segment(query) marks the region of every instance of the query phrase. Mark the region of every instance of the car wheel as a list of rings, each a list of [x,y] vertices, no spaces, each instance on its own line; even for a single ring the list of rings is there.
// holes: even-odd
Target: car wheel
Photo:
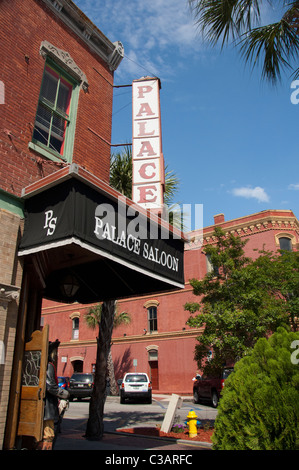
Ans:
[[[216,391],[213,391],[212,394],[212,406],[215,408],[217,408],[219,400],[218,395]]]
[[[198,393],[199,392],[195,391],[193,393],[193,402],[196,404],[200,403],[199,402],[199,398]]]
[[[120,397],[120,404],[124,404],[125,402],[125,398],[122,394]]]

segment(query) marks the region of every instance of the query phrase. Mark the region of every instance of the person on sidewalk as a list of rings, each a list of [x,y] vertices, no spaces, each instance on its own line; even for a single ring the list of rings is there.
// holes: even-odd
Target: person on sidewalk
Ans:
[[[55,365],[57,361],[58,348],[60,343],[57,339],[53,342],[49,342],[48,365],[46,379],[46,389],[45,402],[43,426],[43,440],[37,445],[37,450],[52,450],[53,448],[56,436],[55,430],[55,426],[59,421],[59,399],[67,400],[69,397],[69,392],[66,390],[59,387],[57,378]]]

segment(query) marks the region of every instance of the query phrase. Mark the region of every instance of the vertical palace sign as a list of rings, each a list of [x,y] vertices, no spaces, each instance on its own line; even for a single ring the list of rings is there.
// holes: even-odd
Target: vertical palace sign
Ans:
[[[157,78],[145,77],[138,80],[134,80],[132,85],[133,119],[132,153],[133,165],[133,191],[132,200],[146,209],[156,210],[158,212],[162,211],[164,199],[164,162],[162,150],[161,127],[160,98],[160,80]]]

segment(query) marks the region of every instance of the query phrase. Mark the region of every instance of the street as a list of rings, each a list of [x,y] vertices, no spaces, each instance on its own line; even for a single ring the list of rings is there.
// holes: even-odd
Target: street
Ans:
[[[119,428],[142,426],[153,426],[162,424],[168,405],[170,397],[164,396],[154,396],[151,405],[136,401],[126,402],[126,404],[120,404],[119,397],[108,396],[105,404],[104,413],[104,430],[108,432],[114,431]],[[195,411],[199,420],[214,420],[217,414],[217,410],[205,404],[193,404],[191,397],[183,400],[182,408],[177,410],[175,423],[182,424],[186,421],[188,413],[191,409]],[[84,429],[84,424],[87,420],[89,415],[89,399],[84,399],[81,401],[76,401],[71,402],[68,410],[66,411],[64,419],[74,420],[74,426]]]

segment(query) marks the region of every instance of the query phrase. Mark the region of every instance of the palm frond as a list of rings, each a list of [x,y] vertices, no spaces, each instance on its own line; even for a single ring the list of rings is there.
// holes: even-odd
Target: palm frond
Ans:
[[[129,325],[131,322],[131,317],[130,313],[124,311],[118,314],[115,314],[114,321],[114,328],[115,328],[121,325]]]
[[[260,19],[260,4],[263,2],[256,0],[189,0],[189,4],[194,15],[196,24],[203,33],[206,40],[214,45],[222,38],[222,47],[230,39],[234,39],[240,35],[245,30],[251,29],[256,22]]]
[[[123,151],[111,155],[110,174],[110,185],[125,196],[131,199],[132,195],[132,153],[131,149],[128,145]]]
[[[180,182],[178,176],[172,170],[168,170],[168,166],[166,164],[165,171],[165,187],[164,200],[165,204],[169,206],[173,203],[173,199],[175,195],[178,191]]]
[[[286,10],[280,21],[265,26],[261,25],[261,10],[260,10],[263,0],[188,0],[197,24],[208,41],[213,45],[222,40],[222,46],[230,40],[241,39],[238,44],[241,48],[241,52],[246,62],[251,63],[253,67],[262,61],[262,77],[274,83],[280,80],[282,69],[292,68],[291,61],[298,58],[299,46],[299,0],[286,0],[282,3]],[[278,2],[271,0],[264,0],[269,5],[276,6]]]
[[[246,62],[250,62],[254,68],[258,63],[262,62],[262,78],[265,78],[274,83],[280,80],[282,70],[286,68],[291,68],[291,60],[297,57],[299,52],[299,37],[293,27],[284,19],[276,23],[256,28],[245,34],[241,40],[241,52]]]
[[[85,315],[85,321],[88,327],[92,329],[94,329],[99,325],[101,320],[102,306],[101,304],[97,304],[96,306],[90,308],[86,314]]]

